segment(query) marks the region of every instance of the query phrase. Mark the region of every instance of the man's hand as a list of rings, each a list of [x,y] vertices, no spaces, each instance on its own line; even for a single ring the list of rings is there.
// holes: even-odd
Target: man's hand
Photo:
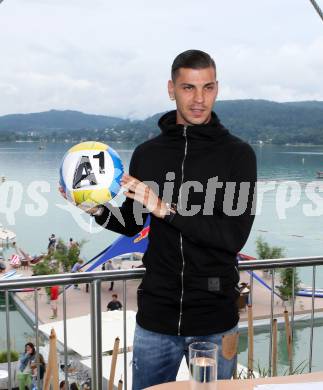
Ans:
[[[164,201],[161,200],[149,186],[133,177],[125,173],[122,178],[121,183],[122,187],[128,189],[124,193],[125,196],[129,198],[137,201],[143,205],[154,215],[159,218],[163,218],[169,213],[169,209]]]
[[[62,186],[59,186],[58,189],[59,192],[64,199],[68,199],[67,198],[66,194]]]
[[[87,213],[91,215],[95,213],[99,210],[100,206],[94,206],[94,208],[92,203],[82,202],[82,203],[78,205],[78,207]],[[59,186],[58,190],[62,197],[67,200],[67,196],[63,188],[64,187]]]

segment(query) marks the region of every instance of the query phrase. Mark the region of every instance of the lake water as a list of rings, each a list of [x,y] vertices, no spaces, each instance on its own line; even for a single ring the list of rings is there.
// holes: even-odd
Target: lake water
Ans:
[[[0,205],[0,223],[10,229],[16,232],[18,245],[31,254],[37,254],[46,250],[49,236],[52,232],[67,241],[71,237],[79,241],[83,239],[88,240],[82,251],[84,259],[90,259],[113,241],[118,235],[105,230],[96,233],[96,226],[90,226],[90,217],[86,215],[78,215],[84,226],[79,224],[66,209],[67,202],[62,199],[57,191],[59,166],[64,153],[70,148],[71,144],[48,144],[45,150],[39,150],[37,143],[0,143],[0,176],[5,176],[7,180],[15,182],[17,199],[13,201],[13,192],[7,201],[8,206],[12,201],[17,206],[13,216],[14,220],[8,220],[3,210],[4,204]],[[256,216],[255,222],[248,241],[243,251],[251,255],[255,255],[255,240],[260,234],[269,244],[285,247],[287,257],[316,256],[323,256],[323,237],[322,210],[315,216],[306,216],[303,211],[304,204],[313,204],[304,191],[309,182],[316,181],[316,171],[323,170],[323,147],[315,147],[269,146],[254,146],[258,163],[258,175],[261,189],[268,181],[277,180],[276,190],[265,192],[260,214]],[[33,204],[30,185],[33,181],[48,182],[48,192],[42,193],[49,208],[43,216],[28,216],[26,210],[29,204]],[[295,181],[297,186],[293,195],[300,198],[298,204],[286,210],[286,218],[277,212],[277,203],[283,196],[283,184],[285,180]],[[296,329],[295,340],[296,364],[308,360],[309,337],[309,328],[299,325]],[[255,335],[255,355],[260,367],[266,367],[268,360],[267,354],[269,337],[268,332],[258,330]],[[13,309],[11,316],[12,324],[20,324],[18,329],[11,329],[15,345],[20,350],[26,339],[26,332],[30,332],[29,326],[23,322],[17,311]],[[313,356],[314,370],[323,368],[323,360],[318,347],[322,343],[323,326],[315,327],[315,342]],[[111,144],[119,153],[127,170],[133,148],[118,144]],[[287,369],[287,357],[285,345],[282,341],[279,355],[280,373]],[[247,337],[241,337],[239,362],[246,365],[247,357],[245,347]],[[311,269],[302,269],[299,275],[305,284],[311,285]],[[323,272],[321,267],[317,273],[317,286],[323,288]],[[0,324],[4,325],[4,312],[0,309]],[[279,340],[283,341],[284,333],[280,332]],[[11,254],[7,250],[6,255]]]
[[[8,205],[16,204],[16,209],[9,222],[0,204],[0,223],[16,232],[18,244],[30,254],[35,254],[46,250],[49,236],[52,232],[66,240],[72,237],[77,240],[84,239],[88,241],[81,252],[86,259],[91,258],[112,242],[117,235],[106,230],[97,231],[97,225],[90,226],[91,218],[83,213],[77,216],[79,223],[72,217],[70,212],[65,209],[68,205],[60,196],[57,191],[59,175],[59,168],[63,155],[70,148],[71,144],[48,144],[45,150],[38,150],[38,143],[0,143],[0,176],[4,176],[9,180],[15,182],[15,201],[11,195],[7,201]],[[303,208],[305,204],[313,205],[304,191],[308,183],[316,180],[316,171],[323,170],[323,147],[267,146],[254,146],[257,156],[259,185],[261,189],[270,180],[277,180],[275,189],[264,194],[260,215],[256,216],[254,226],[243,252],[255,256],[255,239],[260,235],[271,245],[278,245],[284,247],[286,256],[290,257],[313,256],[323,255],[323,226],[322,222],[323,208],[323,195],[321,195],[320,206],[314,205],[318,212],[318,216],[304,216]],[[47,211],[44,215],[36,216],[28,216],[25,208],[35,204],[32,200],[33,195],[29,194],[32,189],[30,185],[35,181],[47,183],[46,192],[42,194],[48,207]],[[277,211],[277,205],[284,194],[284,180],[297,181],[293,194],[300,197],[299,202],[293,207],[287,208],[285,213]],[[118,144],[111,144],[119,153],[127,170],[133,148]],[[303,269],[300,274],[304,283],[311,285],[311,271]],[[323,271],[318,270],[318,286],[323,288]],[[77,211],[76,207],[70,206],[70,210]],[[323,180],[319,181],[323,188]],[[120,195],[118,202],[123,199]],[[80,220],[84,227],[80,227]],[[321,194],[316,191],[318,197]]]

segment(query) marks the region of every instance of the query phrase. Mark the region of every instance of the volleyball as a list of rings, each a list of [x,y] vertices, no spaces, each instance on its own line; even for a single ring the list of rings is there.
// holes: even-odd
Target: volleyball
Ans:
[[[63,159],[60,169],[60,185],[66,194],[68,200],[77,206],[83,204],[89,207],[106,204],[118,194],[120,187],[120,182],[124,171],[122,162],[117,152],[109,146],[101,142],[89,141],[77,144],[68,150]]]

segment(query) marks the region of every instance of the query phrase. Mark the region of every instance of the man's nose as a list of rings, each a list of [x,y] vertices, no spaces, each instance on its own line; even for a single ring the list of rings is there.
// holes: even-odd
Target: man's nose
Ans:
[[[199,90],[197,89],[194,97],[195,102],[199,103],[203,103],[204,101],[204,95],[203,90]]]

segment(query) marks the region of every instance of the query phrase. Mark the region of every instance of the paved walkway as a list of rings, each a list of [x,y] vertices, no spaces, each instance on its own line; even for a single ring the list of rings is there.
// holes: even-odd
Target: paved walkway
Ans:
[[[90,293],[86,293],[86,284],[79,284],[79,289],[76,289],[72,286],[66,290],[67,314],[67,318],[72,318],[88,314],[90,313]],[[51,322],[63,319],[63,300],[61,294],[58,300],[58,318],[53,320],[50,318],[52,314],[51,308],[44,288],[39,289],[39,300],[38,304],[39,312],[39,320],[43,323]],[[112,300],[112,294],[114,293],[118,294],[118,299],[123,304],[123,281],[115,281],[114,284],[113,291],[109,290],[110,286],[110,282],[103,282],[101,288],[101,303],[102,311],[106,311],[107,304]],[[126,282],[127,296],[126,306],[127,310],[132,310],[137,311],[136,293],[140,280],[131,280]],[[20,292],[16,294],[26,305],[34,313],[34,292]],[[31,274],[31,269],[20,270],[18,271],[26,276]]]
[[[85,285],[79,285],[80,291],[70,287],[67,291],[67,318],[72,318],[90,313],[90,294],[86,292]],[[253,303],[253,308],[254,320],[268,318],[270,314],[271,296],[270,291],[260,284],[258,281],[254,280]],[[102,311],[106,310],[107,303],[112,299],[112,293],[117,293],[119,301],[123,302],[123,281],[115,281],[113,291],[109,291],[110,282],[104,282],[102,285],[102,293],[101,297],[102,307]],[[47,302],[45,290],[41,289],[39,293],[39,318],[42,323],[47,323],[55,320],[50,320],[51,312],[50,306]],[[136,292],[140,281],[132,280],[126,282],[127,290],[127,309],[137,311]],[[295,305],[295,314],[303,314],[311,312],[311,298],[301,297],[297,297]],[[34,309],[33,293],[18,293],[21,300],[33,311]],[[284,308],[280,299],[275,296],[274,305],[274,316],[277,317],[283,316]],[[323,298],[315,298],[315,312],[323,311]],[[58,320],[63,318],[62,313],[62,296],[59,297],[58,304]],[[247,320],[247,310],[242,309],[240,313],[240,320],[243,321]],[[250,278],[246,272],[241,272],[241,281],[249,282]],[[31,275],[31,270],[18,270],[26,275]],[[263,278],[262,272],[260,271],[256,273]],[[270,285],[270,279],[264,279]],[[286,308],[291,311],[290,307]]]
[[[271,303],[271,291],[270,291],[256,280],[254,278],[253,285],[253,311],[254,319],[264,319],[270,317]],[[311,298],[303,297],[296,297],[295,302],[295,315],[311,313],[312,302]],[[277,318],[283,316],[285,308],[280,298],[274,295],[274,317]],[[315,312],[323,311],[323,298],[315,298]],[[240,272],[240,281],[248,283],[250,282],[250,278],[249,274],[245,272]],[[262,278],[270,287],[272,278],[264,277],[262,271],[257,271],[256,274]],[[247,310],[240,310],[240,320],[242,321],[247,320]],[[286,310],[291,311],[291,306],[287,304]],[[277,278],[275,283],[277,285]]]

